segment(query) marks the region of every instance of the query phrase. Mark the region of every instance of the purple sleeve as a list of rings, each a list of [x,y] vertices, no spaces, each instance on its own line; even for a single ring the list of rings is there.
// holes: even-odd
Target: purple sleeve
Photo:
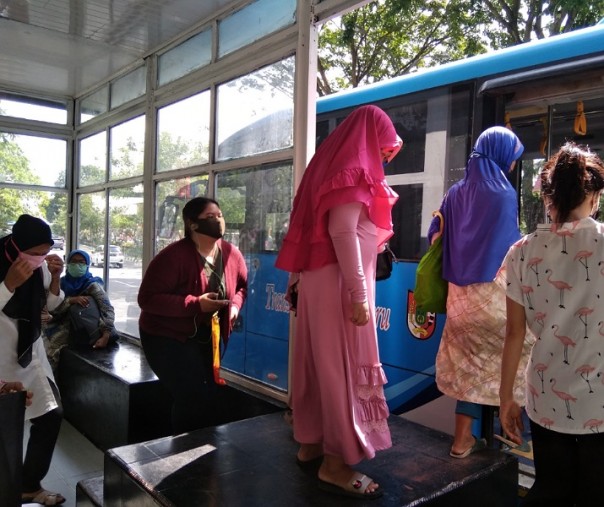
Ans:
[[[344,281],[345,286],[350,293],[352,302],[358,303],[367,301],[367,290],[366,281],[362,266],[360,246],[357,231],[357,227],[363,204],[359,202],[353,202],[332,208],[329,212],[329,232]]]

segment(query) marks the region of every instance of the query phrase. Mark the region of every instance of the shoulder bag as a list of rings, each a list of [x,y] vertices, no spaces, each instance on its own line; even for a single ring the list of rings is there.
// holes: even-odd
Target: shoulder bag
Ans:
[[[438,216],[440,220],[440,235],[430,246],[428,250],[420,261],[417,269],[414,296],[418,309],[426,312],[441,313],[445,313],[448,290],[448,282],[442,278],[442,234],[444,230],[444,219],[442,214],[437,210],[432,216]]]

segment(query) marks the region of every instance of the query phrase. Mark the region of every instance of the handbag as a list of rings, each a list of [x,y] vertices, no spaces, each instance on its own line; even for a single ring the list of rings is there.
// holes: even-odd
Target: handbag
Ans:
[[[76,345],[92,345],[102,336],[101,323],[101,316],[99,306],[94,298],[88,297],[88,306],[84,307],[78,304],[71,305],[69,309],[70,331],[70,343]]]
[[[430,246],[428,250],[421,259],[417,268],[414,294],[414,298],[418,309],[425,312],[442,313],[446,313],[446,305],[448,290],[448,282],[442,278],[442,258],[443,254],[442,245],[442,233],[444,229],[444,219],[441,212],[437,211],[432,214],[440,218],[440,235]]]
[[[391,276],[393,266],[393,262],[397,261],[396,257],[392,251],[386,243],[385,248],[382,252],[377,255],[376,269],[376,273],[375,277],[376,281],[379,281],[387,279]]]

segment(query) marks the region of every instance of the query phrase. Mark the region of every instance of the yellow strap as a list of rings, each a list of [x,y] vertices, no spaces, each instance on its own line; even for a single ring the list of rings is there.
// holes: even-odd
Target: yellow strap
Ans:
[[[543,134],[542,138],[540,142],[540,151],[541,155],[546,156],[546,152],[548,141],[548,128],[547,117],[543,117],[539,119],[542,123],[543,127]]]
[[[220,327],[219,318],[216,312],[212,317],[211,326],[212,349],[213,353],[213,368],[214,380],[216,384],[221,385],[227,385],[224,379],[220,378]]]
[[[584,108],[583,101],[577,101],[576,108],[577,113],[575,117],[574,124],[574,130],[575,134],[580,135],[586,135],[587,131],[586,122],[586,117],[584,112]]]
[[[510,118],[510,114],[509,112],[505,112],[504,117],[504,124],[507,129],[512,130],[513,130],[512,127]]]

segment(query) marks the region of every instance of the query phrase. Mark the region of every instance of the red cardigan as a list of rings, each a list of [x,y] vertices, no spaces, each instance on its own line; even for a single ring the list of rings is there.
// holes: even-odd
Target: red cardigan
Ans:
[[[138,296],[138,303],[141,309],[139,324],[141,330],[152,335],[168,337],[184,342],[189,337],[193,336],[200,321],[201,311],[198,297],[207,291],[208,280],[194,242],[187,237],[166,247],[153,258],[146,271],[141,284]],[[247,292],[247,268],[242,253],[227,241],[219,240],[218,245],[222,253],[226,291],[226,297],[241,311]],[[229,317],[230,308],[220,312],[221,335],[226,344],[231,331],[231,325]]]

